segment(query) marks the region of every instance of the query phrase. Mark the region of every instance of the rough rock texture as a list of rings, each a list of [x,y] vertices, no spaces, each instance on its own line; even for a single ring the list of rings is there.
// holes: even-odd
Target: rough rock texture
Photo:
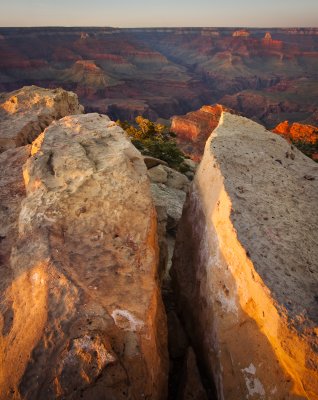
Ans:
[[[8,150],[0,154],[0,222],[0,271],[1,275],[0,286],[0,292],[3,297],[8,281],[12,280],[13,272],[10,267],[10,262],[11,248],[15,245],[18,235],[18,218],[21,207],[21,202],[25,197],[26,194],[22,171],[22,167],[29,157],[31,153],[31,146],[27,145],[22,147]],[[0,305],[0,325],[2,328],[2,334],[5,334],[12,324],[13,313],[9,305],[11,299],[2,299]],[[2,349],[2,343],[0,338],[0,352]],[[1,352],[0,360],[3,355]]]
[[[204,106],[196,111],[190,112],[183,116],[175,116],[172,118],[171,129],[177,136],[178,143],[185,153],[189,155],[194,160],[199,161],[202,157],[206,141],[210,135],[217,126],[223,110],[226,109],[221,105],[217,104],[212,106]]]
[[[117,399],[165,399],[167,382],[166,323],[157,281],[158,249],[156,235],[156,218],[143,158],[125,137],[121,129],[105,116],[89,114],[64,118],[51,124],[32,146],[32,156],[26,163],[23,171],[27,194],[20,207],[20,200],[25,194],[19,169],[14,169],[15,159],[19,168],[29,155],[30,146],[5,151],[0,157],[1,166],[8,159],[11,163],[16,185],[11,189],[1,185],[1,193],[8,193],[3,204],[1,199],[1,218],[10,206],[10,218],[4,219],[8,228],[1,227],[1,256],[0,351],[0,399]],[[11,206],[10,198],[18,203]]]
[[[31,143],[53,120],[56,120],[68,115],[83,113],[83,108],[78,102],[78,98],[76,94],[72,92],[68,92],[62,89],[56,89],[50,90],[41,88],[34,86],[28,86],[13,92],[0,95],[0,152],[10,148],[26,145]]]
[[[139,115],[155,120],[160,117],[166,119],[173,115],[181,115],[211,102],[218,102],[233,108],[230,103],[237,106],[236,110],[250,117],[254,116],[271,128],[283,120],[298,121],[309,118],[318,111],[318,83],[317,79],[318,59],[318,28],[269,29],[205,28],[165,28],[129,29],[85,27],[77,28],[53,27],[33,28],[0,28],[0,91],[10,91],[29,83],[54,87],[59,86],[77,93],[87,110],[109,114],[114,120],[132,120]],[[221,99],[226,95],[235,95],[226,105]],[[277,107],[283,113],[289,113],[284,115],[277,114]],[[282,91],[280,82],[286,82]],[[288,106],[292,101],[293,107]]]
[[[219,399],[307,399],[318,400],[318,309],[317,305],[318,257],[318,245],[316,237],[318,193],[318,166],[286,141],[246,118],[223,113],[220,123],[207,142],[203,159],[198,169],[180,221],[172,269],[174,285],[178,294],[178,306],[194,343],[217,386]]]
[[[158,236],[160,251],[160,277],[167,278],[170,267],[175,239],[175,235],[178,224],[182,214],[183,207],[190,182],[186,176],[171,168],[161,164],[148,169],[148,176],[151,182],[151,192],[156,207],[158,224]]]

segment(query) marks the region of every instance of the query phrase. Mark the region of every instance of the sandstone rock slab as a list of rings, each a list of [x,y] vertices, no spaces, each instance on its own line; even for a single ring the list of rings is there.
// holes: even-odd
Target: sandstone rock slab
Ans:
[[[26,189],[26,196],[17,215],[16,237],[1,269],[10,271],[1,284],[0,353],[0,399],[106,399],[165,399],[167,386],[166,323],[157,279],[158,251],[155,213],[143,158],[125,137],[124,132],[106,117],[96,114],[66,117],[52,124],[32,147],[33,156],[26,162],[23,173]]]
[[[35,86],[27,86],[16,91],[2,94],[0,98],[0,152],[10,148],[29,144],[53,121],[68,115],[83,113],[83,107],[79,104],[77,95],[72,92],[68,92],[62,89],[46,89]]]
[[[318,193],[318,166],[286,141],[246,118],[223,113],[219,125],[207,141],[204,156],[198,169],[180,221],[172,269],[173,279],[178,295],[178,304],[189,333],[217,386],[219,399],[318,399],[318,315],[317,311],[318,245],[316,237]],[[286,153],[293,155],[286,158]]]

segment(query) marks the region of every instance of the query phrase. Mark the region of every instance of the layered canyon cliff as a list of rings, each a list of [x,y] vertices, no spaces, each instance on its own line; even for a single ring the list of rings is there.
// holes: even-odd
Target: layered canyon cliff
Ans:
[[[257,119],[271,129],[283,120],[298,121],[304,120],[315,125],[317,121],[317,101],[318,29],[253,29],[237,30],[230,28],[192,28],[132,29],[95,28],[0,28],[0,91],[14,90],[24,85],[35,84],[47,87],[59,86],[77,93],[87,110],[106,113],[113,118],[132,120],[136,115],[141,114],[152,119],[169,118],[174,114],[183,114],[207,104],[218,102],[236,110],[253,119]]]

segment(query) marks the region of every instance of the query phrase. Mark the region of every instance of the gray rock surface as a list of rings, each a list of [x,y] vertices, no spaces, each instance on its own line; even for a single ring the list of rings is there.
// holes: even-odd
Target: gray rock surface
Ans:
[[[223,112],[219,125],[207,141],[203,158],[199,166],[188,196],[178,230],[172,270],[175,291],[178,295],[178,307],[209,374],[214,376],[220,399],[234,400],[241,399],[318,399],[318,313],[317,300],[318,266],[318,245],[316,231],[318,223],[318,165],[284,140],[248,119]]]
[[[79,104],[77,95],[75,93],[66,91],[62,89],[46,89],[35,86],[27,86],[13,92],[0,94],[0,152],[10,148],[21,146],[29,144],[53,121],[68,115],[83,113],[83,107]]]

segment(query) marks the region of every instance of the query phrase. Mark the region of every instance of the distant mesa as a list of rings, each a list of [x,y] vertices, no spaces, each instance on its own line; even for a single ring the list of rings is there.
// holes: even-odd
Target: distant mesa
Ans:
[[[209,29],[202,29],[201,34],[203,36],[207,36],[218,37],[220,36],[220,32],[216,31],[213,31]]]
[[[239,30],[235,31],[232,35],[234,37],[248,37],[250,36],[250,32],[249,32],[246,30]]]
[[[264,35],[264,40],[272,40],[272,38],[270,32],[266,32],[265,37]]]
[[[81,32],[80,39],[83,40],[87,39],[89,36],[89,34],[85,32]]]
[[[270,47],[276,49],[281,49],[283,44],[283,42],[279,40],[273,40],[270,32],[266,32],[266,33],[262,41],[262,42],[265,47]]]

